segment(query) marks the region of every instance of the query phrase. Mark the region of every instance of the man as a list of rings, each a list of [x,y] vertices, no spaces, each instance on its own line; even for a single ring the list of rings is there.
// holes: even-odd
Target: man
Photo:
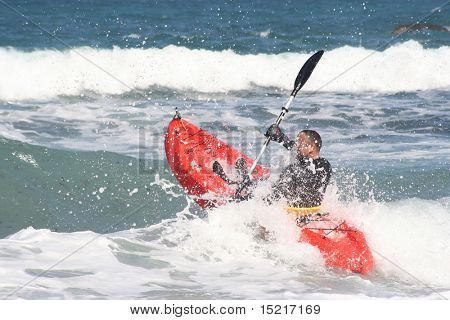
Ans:
[[[328,161],[324,158],[320,157],[320,151],[322,144],[322,140],[319,134],[313,130],[303,130],[298,135],[296,141],[291,141],[276,124],[270,126],[265,135],[273,141],[283,144],[284,147],[289,150],[296,148],[297,154],[296,160],[291,164],[284,168],[278,180],[273,186],[273,194],[266,200],[277,200],[283,197],[288,201],[288,205],[292,207],[303,208],[309,208],[319,206],[322,202],[325,192],[330,180],[331,172],[331,167]]]

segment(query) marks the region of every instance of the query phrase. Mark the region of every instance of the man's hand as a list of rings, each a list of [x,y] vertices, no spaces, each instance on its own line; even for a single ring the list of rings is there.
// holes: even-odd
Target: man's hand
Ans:
[[[295,141],[291,141],[282,131],[276,124],[272,124],[268,129],[264,136],[268,137],[271,140],[280,143],[282,143],[285,148],[289,150],[291,150],[295,144]]]
[[[279,143],[283,142],[285,138],[285,136],[281,129],[276,124],[272,124],[268,129],[264,136],[268,137],[271,140]]]

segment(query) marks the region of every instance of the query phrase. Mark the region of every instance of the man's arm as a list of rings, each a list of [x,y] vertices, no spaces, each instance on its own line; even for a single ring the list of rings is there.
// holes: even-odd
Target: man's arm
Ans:
[[[331,176],[332,172],[332,169],[330,164],[326,159],[322,158],[324,161],[323,166],[325,174],[325,175],[322,181],[322,193],[325,193],[327,187],[330,181]]]

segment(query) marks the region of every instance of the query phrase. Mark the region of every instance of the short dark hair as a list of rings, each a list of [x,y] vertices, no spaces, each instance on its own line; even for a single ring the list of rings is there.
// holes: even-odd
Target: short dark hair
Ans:
[[[305,134],[308,138],[309,141],[314,143],[314,144],[317,148],[320,152],[320,150],[322,146],[322,141],[321,137],[317,131],[313,130],[304,130],[299,133],[301,134]]]

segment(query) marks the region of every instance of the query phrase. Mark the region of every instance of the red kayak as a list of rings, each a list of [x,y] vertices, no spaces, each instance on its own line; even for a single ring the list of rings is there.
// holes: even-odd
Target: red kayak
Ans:
[[[167,130],[165,141],[166,155],[170,168],[181,185],[194,199],[202,208],[213,208],[224,204],[233,199],[237,185],[232,182],[238,175],[238,168],[237,163],[243,163],[249,168],[253,162],[251,158],[218,139],[211,134],[180,117],[176,116],[170,123]],[[373,269],[374,263],[372,255],[362,232],[348,225],[345,221],[333,220],[325,216],[314,213],[306,216],[310,218],[305,220],[303,215],[299,221],[300,235],[299,241],[309,243],[319,249],[327,266],[343,269],[364,274],[368,273]],[[252,174],[253,180],[264,179],[269,176],[269,170],[258,164]],[[219,163],[227,177],[233,178],[228,181],[213,169],[215,162]]]
[[[251,166],[253,162],[251,158],[223,142],[204,130],[185,120],[179,117],[175,117],[170,123],[167,130],[165,141],[166,156],[170,167],[176,178],[189,195],[193,196],[195,201],[203,208],[211,208],[226,203],[226,201],[233,197],[236,189],[236,185],[231,185],[213,171],[213,164],[217,161],[225,171],[228,177],[234,177],[235,166],[238,159],[244,159],[247,165]],[[252,175],[252,179],[260,179],[269,176],[269,170],[259,165],[257,165]]]

